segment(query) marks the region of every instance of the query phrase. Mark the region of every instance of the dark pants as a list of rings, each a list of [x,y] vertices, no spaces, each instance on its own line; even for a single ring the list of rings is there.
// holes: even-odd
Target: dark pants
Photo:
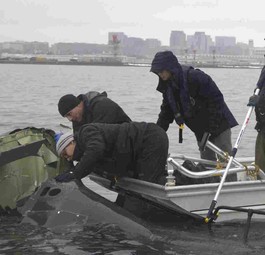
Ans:
[[[149,182],[165,185],[166,181],[166,176],[167,174],[165,169],[166,165],[166,161],[168,156],[168,138],[166,132],[156,124],[148,124],[146,130],[144,134],[142,148],[137,158],[136,167],[136,171],[139,179]],[[126,194],[124,195],[118,195],[116,202],[118,205],[129,211],[135,215],[141,217],[150,211],[149,205],[144,201],[136,197],[131,196]]]
[[[138,178],[145,181],[162,184],[165,184],[165,177],[166,173],[165,169],[168,152],[168,148],[169,144],[167,135],[165,131],[157,125],[152,123],[148,124],[143,138],[142,149],[137,158],[136,167],[136,171],[138,174]]]
[[[227,152],[230,156],[232,151],[231,134],[231,129],[229,128],[220,134],[220,135],[213,139],[212,143],[225,152]],[[201,158],[204,159],[216,161],[218,159],[217,155],[213,151],[208,148],[205,148],[205,151],[201,152]],[[237,179],[237,175],[235,174],[230,174],[232,175],[228,175],[226,179],[228,181],[236,181]],[[224,160],[220,158],[220,162],[224,161]]]
[[[265,171],[265,133],[259,131],[256,139],[255,152],[255,164],[259,166],[259,168]]]
[[[212,143],[225,152],[227,152],[230,156],[231,154],[232,149],[231,136],[231,129],[227,129],[218,136],[217,137],[213,139]],[[204,159],[216,161],[217,159],[216,153],[206,147],[205,150],[206,151],[201,152],[201,158]],[[221,160],[222,162],[222,159]]]

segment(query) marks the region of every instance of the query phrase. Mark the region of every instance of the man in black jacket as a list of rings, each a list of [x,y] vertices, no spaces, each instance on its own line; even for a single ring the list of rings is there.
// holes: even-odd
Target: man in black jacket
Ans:
[[[90,123],[101,123],[120,124],[124,122],[130,122],[131,120],[128,116],[119,105],[107,97],[107,92],[100,93],[95,91],[91,91],[86,94],[81,94],[76,97],[72,94],[68,94],[61,97],[58,103],[58,110],[61,115],[67,119],[72,122],[74,132],[77,132],[82,125]]]
[[[260,89],[259,95],[254,95],[249,98],[249,101],[248,106],[254,106],[255,108],[256,119],[257,123],[256,122],[255,128],[258,132],[256,140],[255,149],[255,164],[264,171],[265,171],[265,66],[264,66],[261,71],[256,87]]]
[[[64,157],[70,161],[76,161],[80,162],[70,172],[68,171],[56,177],[56,181],[65,182],[75,179],[80,179],[93,172],[103,175],[119,177],[120,176],[127,176],[140,179],[146,181],[156,183],[165,184],[165,167],[168,154],[168,138],[166,132],[154,123],[136,122],[119,124],[112,124],[94,123],[83,125],[74,136],[71,133],[62,135],[58,141],[56,146],[58,155]]]
[[[238,124],[225,102],[222,94],[211,77],[202,71],[194,68],[180,65],[176,56],[170,51],[163,51],[156,54],[152,62],[151,71],[158,75],[159,79],[157,90],[163,94],[163,99],[157,123],[160,126],[166,131],[173,120],[182,128],[185,123],[194,133],[199,144],[205,132],[210,134],[210,140],[217,146],[224,151],[230,154],[232,149],[231,138],[231,128]],[[214,152],[207,149],[201,153],[201,158],[212,160],[216,160],[216,156]]]

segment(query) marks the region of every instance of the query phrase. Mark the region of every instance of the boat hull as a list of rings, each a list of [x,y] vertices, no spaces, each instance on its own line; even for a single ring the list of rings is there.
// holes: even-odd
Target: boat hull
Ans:
[[[144,198],[168,207],[180,213],[189,215],[201,220],[206,217],[211,203],[216,193],[219,183],[213,183],[189,185],[173,186],[164,186],[130,178],[120,178],[115,185],[115,189],[119,192],[126,192],[135,193]],[[265,212],[265,185],[264,181],[242,181],[238,182],[228,182],[224,184],[218,199],[216,206],[227,206],[244,208],[245,209],[260,210]],[[247,213],[233,210],[221,209],[217,221],[221,222],[222,221],[247,219]],[[107,187],[106,181],[100,180],[103,178],[96,176],[89,177],[96,182]],[[265,219],[265,215],[255,215],[252,217]]]

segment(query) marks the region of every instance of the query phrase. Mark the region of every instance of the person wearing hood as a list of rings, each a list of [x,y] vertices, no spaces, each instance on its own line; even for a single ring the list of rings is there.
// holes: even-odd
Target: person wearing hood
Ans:
[[[179,63],[177,57],[170,51],[157,52],[152,62],[150,71],[158,75],[159,79],[157,90],[162,93],[163,97],[161,108],[157,122],[158,125],[167,131],[171,122],[175,121],[182,129],[184,124],[192,130],[196,137],[198,145],[205,133],[210,133],[209,140],[221,149],[230,154],[232,149],[231,138],[231,128],[239,124],[236,120],[226,104],[223,95],[211,77],[202,71],[189,66],[184,66]],[[216,160],[216,156],[214,152],[206,148],[205,151],[201,151],[201,158],[211,160]]]
[[[117,103],[108,98],[106,92],[101,93],[96,91],[91,91],[85,94],[81,94],[77,97],[72,94],[68,94],[61,97],[58,103],[58,110],[62,117],[66,117],[72,124],[74,132],[77,132],[82,125],[90,123],[101,123],[120,124],[126,122],[130,122],[131,120],[129,117]]]
[[[264,171],[265,171],[265,66],[264,66],[261,71],[261,72],[256,86],[259,90],[260,88],[259,95],[254,95],[249,98],[248,106],[254,106],[255,108],[256,122],[255,129],[256,129],[258,133],[256,138],[255,149],[255,163],[258,167]]]
[[[69,161],[77,161],[78,163],[71,169],[66,171],[55,178],[59,182],[67,182],[76,179],[81,179],[89,174],[93,172],[98,174],[106,178],[113,180],[117,177],[125,176],[139,179],[150,182],[164,184],[166,179],[166,171],[165,167],[168,154],[168,138],[166,132],[156,124],[143,122],[129,122],[131,123],[115,124],[93,123],[83,125],[76,134],[70,133],[61,134],[56,144],[56,148],[58,155],[65,158]]]

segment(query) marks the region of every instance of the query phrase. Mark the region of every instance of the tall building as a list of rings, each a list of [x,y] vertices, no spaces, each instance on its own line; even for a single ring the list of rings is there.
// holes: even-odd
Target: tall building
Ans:
[[[146,47],[151,48],[157,48],[161,46],[161,41],[160,41],[157,39],[147,38],[145,41],[145,43]]]
[[[187,35],[187,47],[189,50],[193,50],[195,47],[194,42],[194,38],[193,40],[194,36],[192,35]]]
[[[182,31],[171,31],[170,38],[170,48],[181,49],[187,48],[186,47],[186,34]]]
[[[234,48],[236,45],[236,37],[222,36],[215,36],[215,43],[216,49],[218,53],[222,54],[226,53],[227,49],[230,48]]]
[[[213,41],[210,35],[206,35],[206,42],[207,40],[206,47],[206,53],[213,53],[211,52],[215,51],[215,46]]]
[[[206,53],[207,51],[207,42],[208,40],[206,34],[205,36],[205,32],[195,32],[193,37],[193,41],[194,49],[195,51],[196,49],[197,53]]]

